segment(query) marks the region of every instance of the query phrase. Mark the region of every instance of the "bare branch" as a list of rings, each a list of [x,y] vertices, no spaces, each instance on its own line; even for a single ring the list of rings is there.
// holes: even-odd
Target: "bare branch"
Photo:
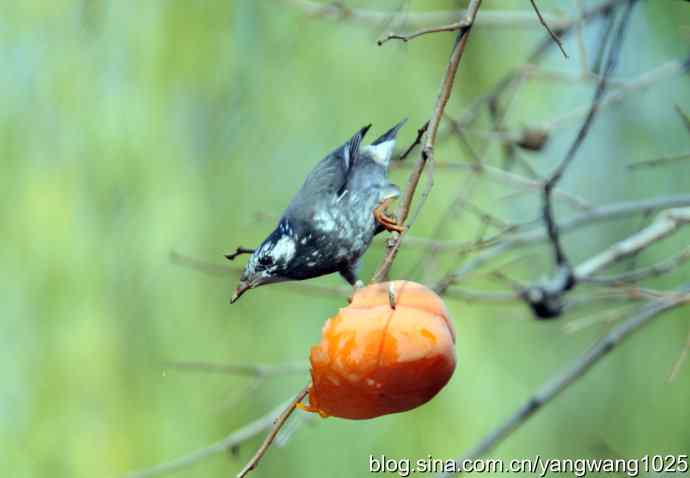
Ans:
[[[595,104],[598,111],[608,107],[621,102],[630,94],[641,90],[647,88],[673,76],[686,73],[690,64],[687,59],[671,60],[651,70],[644,73],[632,80],[624,82],[620,87],[606,95]],[[575,109],[560,116],[545,122],[538,127],[544,130],[549,131],[565,126],[570,121],[581,117],[589,112],[591,105],[584,105]]]
[[[630,271],[613,276],[607,277],[592,276],[588,277],[579,277],[579,280],[600,285],[613,285],[613,286],[632,283],[636,283],[647,278],[661,276],[669,273],[683,265],[690,260],[690,246],[678,254],[671,258],[648,267]]]
[[[579,21],[576,25],[576,38],[578,49],[581,73],[582,78],[589,75],[589,64],[587,56],[587,52],[584,39],[584,21]],[[581,18],[582,18],[584,12],[584,8],[582,0],[576,0],[577,7]]]
[[[245,248],[241,246],[238,246],[235,251],[235,252],[228,254],[227,253],[224,257],[229,260],[232,261],[237,257],[244,254],[250,254],[254,253],[255,249]]]
[[[465,26],[463,22],[457,22],[452,24],[435,27],[425,28],[409,34],[397,34],[392,32],[387,34],[384,38],[379,39],[376,43],[380,46],[392,39],[396,39],[405,42],[424,35],[432,33],[457,31]]]
[[[690,69],[690,58],[668,61],[632,79],[625,81],[620,80],[614,81],[607,79],[608,86],[616,86],[595,105],[600,112],[622,102],[633,94],[656,85],[674,76],[686,74]],[[487,95],[478,99],[466,110],[461,119],[453,119],[469,134],[504,142],[519,143],[525,139],[525,133],[522,129],[514,131],[486,131],[464,127],[463,125],[470,123],[478,112],[479,106],[490,99],[492,95]],[[587,115],[593,103],[588,102],[556,117],[537,123],[529,129],[547,136],[554,131],[568,125],[573,121]],[[511,72],[516,76],[523,74],[531,75],[535,70],[534,65],[528,63]],[[602,76],[593,75],[590,79],[599,82]],[[550,72],[549,75],[562,74]]]
[[[417,134],[416,138],[404,152],[399,156],[398,160],[401,161],[405,159],[413,150],[417,145],[421,144],[421,140],[424,134],[427,130],[429,125],[429,121],[427,121],[422,127],[417,130]]]
[[[193,465],[215,454],[221,453],[234,448],[240,445],[250,439],[271,428],[274,422],[280,415],[286,405],[284,402],[263,416],[251,422],[226,436],[224,439],[174,460],[157,465],[148,469],[133,472],[126,475],[126,478],[147,478],[175,472]]]
[[[575,270],[576,278],[589,277],[611,264],[636,253],[648,247],[652,244],[667,237],[680,227],[690,223],[690,208],[679,208],[663,211],[652,224],[635,234],[617,243],[578,266]]]
[[[522,78],[524,65],[511,70],[501,81],[499,81],[489,93],[476,99],[465,111],[459,121],[463,127],[473,121],[477,116],[482,106],[492,102],[513,88]],[[601,16],[610,16],[612,9],[628,0],[609,0],[586,10],[582,15],[561,24],[556,24],[545,17],[559,35],[563,36],[571,32],[574,27],[583,22],[587,22]],[[554,43],[548,33],[528,57],[527,64],[532,64],[538,61],[549,49]]]
[[[232,268],[201,259],[171,251],[170,256],[171,263],[213,276],[225,276],[238,277],[243,271],[238,268]],[[307,295],[315,295],[319,296],[325,293],[330,293],[340,295],[346,297],[352,294],[352,288],[345,286],[329,286],[310,281],[290,281],[274,285],[273,290],[279,290],[282,288],[302,294]]]
[[[439,125],[442,119],[445,107],[450,97],[456,73],[467,43],[472,26],[481,4],[481,0],[472,0],[467,11],[467,15],[464,20],[465,26],[459,30],[441,86],[434,110],[424,137],[424,142],[421,154],[409,179],[397,213],[398,222],[403,225],[408,214],[419,180],[428,161],[433,161],[433,149]],[[375,274],[372,280],[378,282],[386,277],[394,260],[401,243],[404,233],[392,238],[385,257]]]
[[[628,201],[606,205],[567,219],[557,224],[561,234],[575,230],[586,225],[603,221],[617,219],[635,214],[643,214],[664,209],[690,206],[690,195],[681,195],[677,196],[659,197],[647,200],[635,201]],[[531,230],[507,235],[504,240],[491,244],[483,251],[471,260],[466,262],[462,267],[432,287],[438,293],[443,294],[448,286],[459,282],[470,273],[478,269],[492,259],[504,253],[519,247],[535,245],[549,237],[543,225]]]
[[[564,295],[576,286],[576,277],[570,264],[563,250],[556,222],[554,218],[552,198],[552,191],[574,159],[576,154],[590,130],[598,109],[597,105],[605,93],[607,85],[607,79],[616,67],[623,42],[625,32],[628,25],[632,10],[637,0],[629,0],[613,39],[605,69],[598,84],[588,113],[571,146],[563,159],[545,182],[543,190],[543,216],[548,236],[554,252],[554,258],[557,268],[556,274],[552,279],[530,287],[524,291],[523,297],[530,306],[538,319],[548,319],[560,316],[562,309],[562,300]]]
[[[195,270],[209,275],[218,276],[235,276],[240,274],[242,270],[230,268],[226,266],[199,259],[189,256],[181,254],[174,250],[171,250],[169,254],[169,259],[172,264]]]
[[[682,120],[684,125],[690,134],[690,116],[684,111],[683,111],[679,105],[674,105],[674,107],[677,113],[678,113]]]
[[[470,170],[473,173],[479,176],[484,175],[502,183],[524,190],[542,191],[544,185],[544,181],[531,179],[513,172],[506,171],[500,168],[482,163],[481,164],[456,161],[452,162],[446,161],[440,162],[435,160],[435,167],[442,168]],[[571,193],[564,191],[559,188],[555,188],[553,192],[555,196],[560,198],[576,209],[586,211],[592,209],[592,205],[584,199]],[[408,167],[406,163],[397,163],[397,167]]]
[[[329,19],[337,21],[345,20],[354,23],[370,26],[377,27],[403,17],[406,24],[422,26],[445,24],[467,14],[471,7],[466,10],[428,11],[410,11],[402,12],[397,10],[383,11],[359,8],[350,8],[342,2],[318,2],[307,0],[283,0],[301,10],[307,15],[312,17]],[[532,11],[524,10],[488,10],[476,24],[485,27],[510,28],[532,28],[539,27],[539,22],[535,18]],[[577,20],[563,15],[544,14],[544,18],[557,30]]]
[[[690,287],[686,286],[674,295],[653,301],[639,309],[637,313],[621,324],[613,329],[588,351],[579,358],[568,368],[543,385],[511,416],[488,434],[475,446],[462,456],[455,460],[458,467],[462,464],[464,460],[474,459],[490,452],[500,443],[507,438],[537,412],[571,385],[581,378],[597,363],[634,333],[662,314],[682,305],[690,303]],[[439,477],[450,477],[452,473],[443,473]]]
[[[648,160],[639,161],[628,165],[628,168],[632,170],[651,167],[664,166],[670,163],[675,163],[681,161],[690,160],[690,153],[684,153],[679,155],[661,157]]]
[[[302,401],[308,393],[311,383],[310,383],[301,390],[276,419],[269,433],[255,454],[243,469],[238,473],[237,478],[243,478],[250,472],[255,469],[259,462],[263,457],[273,442],[276,436],[292,413],[293,413],[298,403]]]
[[[271,377],[280,375],[299,374],[307,372],[310,368],[307,364],[302,362],[288,363],[276,365],[250,364],[227,364],[207,362],[177,361],[165,362],[163,366],[183,371],[207,372],[262,378]]]
[[[558,46],[560,50],[567,60],[568,56],[562,45],[561,41],[557,35],[553,32],[544,19],[534,0],[530,0],[532,6],[534,10],[537,15],[540,22],[544,27],[547,31],[553,40]]]
[[[690,330],[689,330],[687,339],[685,344],[678,358],[674,363],[670,374],[667,380],[667,383],[670,383],[674,381],[683,364],[687,359],[688,353],[690,349]]]

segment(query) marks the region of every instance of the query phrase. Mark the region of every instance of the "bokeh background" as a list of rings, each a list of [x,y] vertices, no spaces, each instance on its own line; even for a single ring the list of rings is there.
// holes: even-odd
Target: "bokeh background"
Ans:
[[[257,382],[233,375],[178,370],[169,361],[276,364],[304,361],[325,320],[343,304],[343,298],[329,293],[304,295],[284,284],[251,291],[233,307],[227,302],[236,283],[230,265],[221,254],[262,241],[312,165],[361,126],[372,121],[375,135],[404,117],[410,117],[399,143],[410,144],[418,127],[430,116],[454,34],[437,34],[405,43],[375,44],[391,27],[311,17],[283,1],[221,0],[185,1],[3,0],[0,9],[0,274],[2,338],[0,344],[0,468],[4,477],[118,476],[176,458],[216,441],[286,400],[307,381],[306,372]],[[538,386],[578,356],[621,317],[615,314],[590,326],[567,328],[569,321],[596,316],[609,304],[593,304],[555,322],[534,322],[523,304],[448,303],[458,331],[459,368],[447,388],[429,404],[411,412],[360,422],[300,417],[284,447],[271,449],[254,476],[367,476],[368,456],[452,458],[460,454],[511,413]],[[630,340],[500,446],[494,457],[635,457],[650,453],[687,453],[690,448],[690,370],[686,364],[670,384],[667,378],[688,337],[688,309],[664,316]],[[670,75],[602,113],[562,186],[595,204],[689,192],[689,162],[631,173],[629,162],[690,151],[690,137],[672,106],[690,106],[688,75]],[[637,6],[615,78],[629,80],[670,60],[687,58],[690,35],[690,6],[687,2],[653,0]],[[447,113],[456,117],[512,67],[521,64],[544,32],[536,23],[526,27],[475,28],[460,69]],[[537,195],[510,196],[510,187],[481,178],[472,181],[469,169],[435,169],[435,186],[413,229],[414,236],[431,238],[444,211],[462,188],[472,186],[472,199],[506,221],[525,222],[539,217]],[[507,120],[512,128],[540,124],[590,100],[593,83],[535,80],[519,94]],[[578,262],[646,223],[635,217],[570,234],[565,245]],[[259,444],[259,436],[230,453],[217,454],[175,475],[182,477],[226,477],[238,471]],[[421,250],[404,246],[391,275],[430,282],[464,259],[448,254],[423,271],[414,267]],[[460,8],[464,2],[385,0],[347,4],[398,12],[398,30],[409,31],[405,17],[417,11]],[[542,154],[520,153],[544,174],[561,158],[580,121],[557,128]],[[574,35],[567,38],[568,61],[553,47],[542,65],[576,76],[581,69]],[[477,234],[477,218],[461,213],[444,226],[436,239],[470,239]],[[540,249],[514,267],[514,274],[530,279],[551,272],[549,250]],[[690,242],[688,232],[682,232],[641,255],[639,264],[658,262]],[[210,275],[171,262],[171,250],[226,267],[228,275]],[[436,153],[437,161],[467,162],[471,159],[443,127]],[[539,1],[542,11],[558,16],[576,15],[578,2]],[[582,35],[592,62],[603,26],[595,21]],[[529,10],[529,2],[485,0],[482,10]],[[690,279],[687,266],[651,284],[668,289]],[[369,278],[384,251],[380,240],[368,252],[361,271]],[[485,161],[501,166],[500,147],[493,146]],[[398,168],[391,175],[402,186],[409,171]],[[341,285],[339,276],[315,279],[318,284]],[[572,212],[567,204],[558,206],[560,218]],[[487,280],[483,287],[507,287]]]

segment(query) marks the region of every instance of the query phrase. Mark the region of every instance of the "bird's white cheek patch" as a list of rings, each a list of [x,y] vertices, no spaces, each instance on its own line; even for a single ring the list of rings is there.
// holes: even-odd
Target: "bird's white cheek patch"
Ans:
[[[290,261],[295,254],[296,248],[295,241],[291,238],[287,236],[283,236],[275,245],[272,251],[272,255],[276,261],[281,260],[286,263]]]

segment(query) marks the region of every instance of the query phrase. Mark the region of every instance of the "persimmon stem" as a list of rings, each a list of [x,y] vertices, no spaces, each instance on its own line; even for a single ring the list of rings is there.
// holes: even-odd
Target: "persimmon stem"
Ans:
[[[390,282],[388,288],[388,296],[389,302],[391,309],[396,309],[396,294],[395,287],[393,282]]]

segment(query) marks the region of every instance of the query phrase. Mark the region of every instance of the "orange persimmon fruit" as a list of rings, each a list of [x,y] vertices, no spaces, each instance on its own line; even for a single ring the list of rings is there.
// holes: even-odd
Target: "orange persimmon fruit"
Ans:
[[[301,407],[308,411],[317,412],[323,416],[333,416],[351,419],[366,419],[409,410],[426,403],[442,389],[452,376],[456,364],[455,345],[455,332],[442,299],[430,289],[420,284],[407,281],[394,281],[370,285],[357,290],[348,305],[327,321],[323,328],[321,342],[312,348],[310,356],[312,383],[309,393],[309,404]]]

